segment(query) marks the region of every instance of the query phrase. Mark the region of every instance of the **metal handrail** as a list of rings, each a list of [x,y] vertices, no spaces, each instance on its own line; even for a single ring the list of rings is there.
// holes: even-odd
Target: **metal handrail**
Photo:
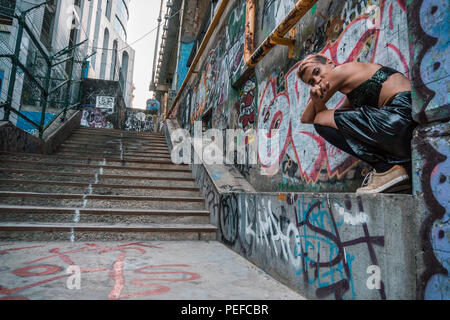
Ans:
[[[64,120],[66,112],[79,106],[80,102],[69,106],[69,97],[71,88],[73,83],[78,83],[77,79],[72,79],[72,74],[75,63],[81,63],[84,65],[89,57],[96,53],[94,53],[87,57],[82,61],[75,60],[75,50],[80,46],[87,42],[87,39],[77,44],[68,46],[51,56],[43,46],[31,29],[27,24],[26,19],[27,14],[36,9],[54,1],[46,1],[10,17],[18,20],[18,27],[15,46],[13,54],[1,54],[0,58],[9,58],[12,65],[8,91],[6,102],[0,105],[0,108],[4,108],[4,120],[9,122],[10,113],[13,112],[19,117],[23,119],[39,130],[39,138],[43,139],[43,134],[56,119],[62,114],[64,114]],[[42,93],[43,97],[41,109],[41,115],[40,124],[31,120],[19,111],[12,107],[12,98],[16,80],[16,75],[19,68],[23,71]],[[38,75],[33,75],[23,63],[18,58],[20,54],[22,40],[25,30],[34,44],[46,62],[47,69],[45,77]],[[45,125],[45,116],[47,105],[51,101],[47,98],[65,86],[68,86],[64,103],[64,108],[51,120]],[[55,67],[70,60],[71,66],[69,73],[70,77],[56,87],[50,90],[51,70]],[[54,59],[71,53],[69,58],[53,63]],[[45,80],[43,85],[38,79]]]
[[[244,49],[244,59],[247,66],[251,68],[255,67],[262,58],[278,44],[293,47],[294,43],[294,39],[283,38],[295,25],[319,0],[299,0],[285,18],[272,32],[262,43],[256,50],[253,50],[254,41],[255,15],[256,0],[248,0],[247,4],[245,44]]]

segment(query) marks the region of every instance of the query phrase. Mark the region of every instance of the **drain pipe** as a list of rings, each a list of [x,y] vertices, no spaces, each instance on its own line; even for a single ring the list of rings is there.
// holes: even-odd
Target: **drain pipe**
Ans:
[[[249,62],[252,56],[254,51],[255,33],[256,9],[256,0],[247,0],[246,13],[245,34],[244,57],[244,61],[247,66],[249,66]]]
[[[169,117],[174,110],[177,104],[181,97],[181,95],[188,83],[192,74],[196,73],[195,69],[212,35],[221,19],[222,15],[230,0],[221,0],[220,4],[208,29],[201,44],[191,65],[184,81],[175,98],[171,108],[166,115],[164,119],[165,120]]]
[[[254,68],[272,48],[279,44],[287,46],[290,48],[290,53],[292,53],[294,48],[295,40],[288,38],[283,38],[295,25],[319,0],[299,0],[278,27],[276,27],[257,49],[253,51],[254,42],[255,18],[255,12],[256,0],[247,0],[246,27],[244,56],[245,64],[250,68]]]
[[[159,42],[160,28],[162,19],[163,1],[165,0],[161,0],[160,10],[159,15],[157,22],[158,22],[157,33],[155,45],[154,56],[153,62],[152,77],[150,89],[150,91],[155,84],[154,84],[156,69],[157,58]]]

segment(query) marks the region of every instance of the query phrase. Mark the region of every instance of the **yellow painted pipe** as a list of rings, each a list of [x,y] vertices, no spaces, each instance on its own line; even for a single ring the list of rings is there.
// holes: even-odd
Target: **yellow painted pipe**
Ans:
[[[256,12],[256,0],[247,0],[246,12],[245,35],[244,56],[244,60],[246,64],[250,59],[253,54],[254,50],[255,26],[256,16],[255,12]]]
[[[169,117],[177,105],[178,102],[181,97],[181,95],[185,88],[191,76],[195,71],[195,69],[211,37],[217,26],[220,21],[221,17],[227,6],[230,0],[221,0],[218,8],[208,29],[200,46],[185,78],[182,85],[179,90],[170,110],[169,110],[164,119],[165,121]]]
[[[251,68],[255,67],[260,60],[277,44],[292,45],[291,39],[282,40],[283,38],[295,25],[319,0],[299,0],[285,18],[263,42],[255,51],[244,51],[245,56],[244,57],[246,65]],[[247,28],[246,28],[245,43],[245,49],[252,47],[254,40],[254,32],[255,6],[247,6],[247,10],[246,19],[251,19],[254,21],[246,21],[246,26],[249,26],[247,34]],[[254,2],[254,0],[248,0],[248,2]],[[253,30],[251,30],[251,26],[253,26]]]

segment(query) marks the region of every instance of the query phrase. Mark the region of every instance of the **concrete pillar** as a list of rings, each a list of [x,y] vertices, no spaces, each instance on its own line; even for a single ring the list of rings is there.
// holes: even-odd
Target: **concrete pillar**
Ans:
[[[450,299],[450,282],[448,273],[450,268],[450,203],[449,199],[450,189],[450,125],[448,121],[450,117],[450,107],[448,99],[449,85],[449,22],[450,14],[448,1],[426,0],[414,1],[408,0],[407,5],[410,52],[410,66],[413,97],[413,117],[420,124],[415,131],[412,143],[413,155],[413,190],[414,194],[423,198],[426,208],[425,219],[421,227],[420,236],[422,255],[418,261],[420,265],[418,275],[418,299]]]

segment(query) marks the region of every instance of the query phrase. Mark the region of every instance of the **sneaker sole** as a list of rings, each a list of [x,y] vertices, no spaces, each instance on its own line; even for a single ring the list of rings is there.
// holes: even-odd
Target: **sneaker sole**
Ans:
[[[404,175],[392,180],[384,185],[381,186],[375,189],[369,190],[357,190],[356,193],[361,194],[373,194],[380,193],[384,191],[397,185],[397,184],[409,179],[410,178],[406,175]]]
[[[400,184],[396,186],[394,186],[383,191],[383,193],[406,193],[411,194],[412,192],[412,188],[411,184],[407,183],[409,184]]]

